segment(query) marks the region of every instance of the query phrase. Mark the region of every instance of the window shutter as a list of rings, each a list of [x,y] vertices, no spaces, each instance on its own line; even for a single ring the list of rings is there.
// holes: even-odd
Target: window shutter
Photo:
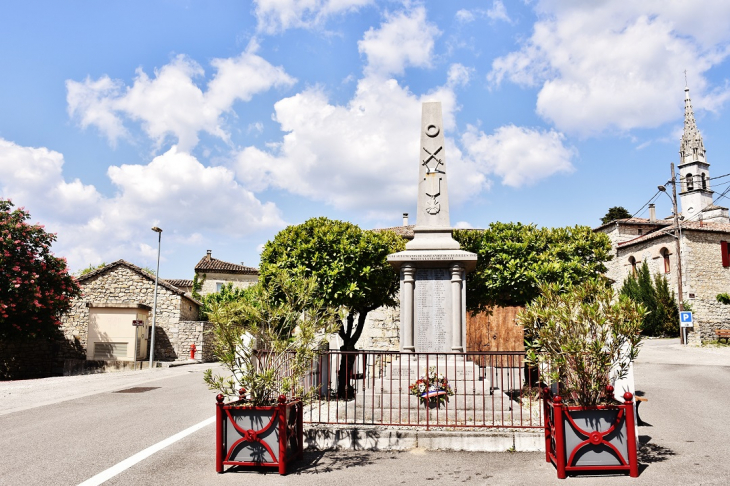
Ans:
[[[728,252],[728,242],[726,241],[721,241],[722,263],[723,267],[730,267],[730,255]]]

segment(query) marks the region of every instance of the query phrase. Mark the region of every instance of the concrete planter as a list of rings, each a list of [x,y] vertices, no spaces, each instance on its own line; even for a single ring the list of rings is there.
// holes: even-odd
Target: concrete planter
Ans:
[[[633,402],[633,395],[628,392],[624,395],[624,404],[585,407],[564,405],[560,396],[553,396],[546,388],[543,395],[544,402],[546,461],[556,465],[558,478],[563,479],[569,474],[590,471],[617,472],[629,472],[630,477],[638,477],[638,465]]]
[[[240,402],[223,404],[224,396],[218,394],[216,412],[216,471],[222,473],[225,465],[240,466],[276,467],[281,475],[286,474],[287,466],[292,460],[301,458],[303,454],[303,407],[300,400],[287,400],[285,396],[280,396],[278,405],[257,407],[240,405]]]

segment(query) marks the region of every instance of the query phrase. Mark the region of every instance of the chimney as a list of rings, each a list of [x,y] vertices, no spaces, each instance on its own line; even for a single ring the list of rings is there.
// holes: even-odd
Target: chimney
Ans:
[[[408,213],[403,213],[403,226],[408,226]]]
[[[245,266],[245,263],[243,262],[240,263],[241,266]]]
[[[655,208],[655,204],[649,204],[649,216],[650,222],[655,223],[656,221],[656,215]]]
[[[212,250],[207,250],[207,257],[206,255],[207,260],[211,260],[212,258]]]

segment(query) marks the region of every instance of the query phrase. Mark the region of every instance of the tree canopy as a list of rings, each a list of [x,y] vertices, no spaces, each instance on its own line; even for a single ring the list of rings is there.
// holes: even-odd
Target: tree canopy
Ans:
[[[602,224],[605,224],[615,220],[620,219],[631,218],[632,214],[628,212],[628,210],[621,206],[617,206],[615,207],[611,207],[608,211],[605,216],[601,218]]]
[[[344,343],[343,349],[353,349],[362,332],[368,312],[382,306],[392,306],[396,304],[399,287],[399,276],[387,262],[387,255],[404,249],[405,241],[394,233],[386,231],[381,232],[365,231],[351,223],[320,217],[310,219],[299,225],[290,226],[278,233],[272,241],[267,242],[261,255],[260,278],[265,286],[279,271],[284,270],[303,277],[315,277],[317,284],[317,296],[328,306],[347,309],[348,313],[338,332]],[[357,325],[353,325],[355,314],[358,318]]]
[[[454,230],[454,237],[464,250],[476,253],[478,257],[476,270],[467,278],[467,307],[469,311],[478,312],[496,306],[525,305],[538,296],[540,283],[556,283],[567,287],[604,273],[606,269],[604,263],[610,259],[610,241],[604,233],[594,232],[587,226],[544,228],[518,223],[496,223],[491,224],[486,230]]]
[[[202,319],[209,319],[215,307],[230,302],[237,302],[242,301],[247,302],[251,300],[256,292],[258,292],[257,286],[253,286],[245,288],[234,288],[232,283],[230,282],[221,287],[220,292],[211,293],[198,298],[201,303],[200,314]]]
[[[667,278],[658,273],[652,278],[647,262],[646,261],[637,269],[636,276],[629,275],[623,283],[620,293],[643,305],[649,312],[644,316],[642,324],[642,334],[650,336],[678,336],[680,331],[679,324],[679,309],[674,292],[670,291]]]
[[[54,256],[50,248],[56,238],[55,234],[45,232],[42,225],[29,225],[30,214],[23,209],[13,209],[14,205],[8,200],[0,199],[0,339],[28,339],[48,337],[57,332],[61,314],[69,309],[71,299],[79,295],[80,291],[78,284],[68,273],[65,259]]]

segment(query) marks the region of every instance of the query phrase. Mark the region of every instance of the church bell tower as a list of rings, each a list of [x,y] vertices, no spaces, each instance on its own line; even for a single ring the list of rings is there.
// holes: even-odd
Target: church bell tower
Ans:
[[[728,210],[714,205],[713,200],[713,192],[710,188],[709,164],[706,159],[706,153],[702,137],[697,127],[689,94],[689,88],[685,86],[685,105],[684,128],[680,146],[680,165],[679,163],[681,213],[685,220],[728,222]]]

